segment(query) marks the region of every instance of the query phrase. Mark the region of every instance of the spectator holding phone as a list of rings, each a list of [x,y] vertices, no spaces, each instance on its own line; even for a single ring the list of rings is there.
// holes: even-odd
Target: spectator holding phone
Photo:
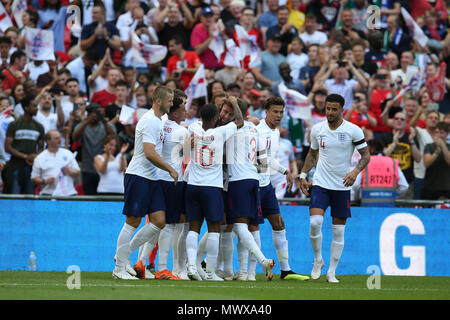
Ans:
[[[350,109],[344,112],[344,119],[353,123],[361,128],[369,128],[376,127],[377,121],[374,114],[370,111],[368,106],[366,94],[362,92],[355,92],[354,97],[353,103]]]
[[[83,190],[86,195],[95,195],[97,192],[97,188],[100,178],[95,169],[93,160],[96,155],[103,152],[103,142],[106,136],[115,134],[115,129],[113,125],[108,123],[100,111],[101,107],[99,104],[91,103],[87,109],[88,113],[87,118],[76,126],[72,136],[74,141],[82,141],[82,161],[81,166]]]

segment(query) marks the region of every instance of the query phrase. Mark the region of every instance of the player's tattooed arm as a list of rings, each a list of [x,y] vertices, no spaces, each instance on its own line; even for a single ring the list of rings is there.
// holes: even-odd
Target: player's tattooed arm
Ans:
[[[315,150],[311,148],[310,148],[305,160],[303,167],[301,171],[303,173],[309,173],[310,170],[315,166],[316,166],[318,160],[319,150]]]
[[[228,99],[232,106],[233,106],[234,114],[234,122],[235,122],[237,127],[240,128],[243,126],[244,122],[244,120],[242,112],[239,106],[237,98],[233,96],[230,96]]]
[[[361,158],[356,167],[344,177],[343,182],[344,186],[349,187],[353,185],[359,173],[367,166],[370,161],[370,154],[368,148],[369,147],[363,147],[365,148],[358,149],[359,154],[360,152]]]

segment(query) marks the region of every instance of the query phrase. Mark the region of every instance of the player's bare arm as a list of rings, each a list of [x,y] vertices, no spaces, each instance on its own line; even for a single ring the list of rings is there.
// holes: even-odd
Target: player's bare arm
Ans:
[[[312,182],[307,182],[306,177],[309,172],[317,163],[319,154],[319,150],[315,150],[311,148],[310,148],[305,160],[303,167],[299,176],[300,180],[300,184],[302,192],[307,196],[310,196],[309,191],[312,185]]]
[[[349,187],[353,185],[359,173],[367,166],[370,161],[370,154],[368,148],[369,147],[365,147],[357,150],[360,153],[361,157],[356,167],[350,172],[345,176],[343,180],[344,186]]]
[[[233,96],[230,96],[228,99],[231,104],[232,104],[234,112],[234,121],[236,124],[237,128],[241,128],[243,126],[244,122],[243,116],[238,104],[237,98]]]
[[[178,179],[178,173],[159,155],[155,148],[155,145],[150,143],[145,143],[143,144],[144,148],[144,151],[146,158],[150,161],[157,167],[163,170],[167,171],[174,180],[175,184],[177,183]]]

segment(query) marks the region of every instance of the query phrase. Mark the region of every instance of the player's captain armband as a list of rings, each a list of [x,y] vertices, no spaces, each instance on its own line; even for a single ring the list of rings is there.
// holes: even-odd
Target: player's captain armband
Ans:
[[[354,142],[353,143],[354,146],[360,146],[364,144],[366,144],[366,143],[365,139],[361,139],[361,140]]]

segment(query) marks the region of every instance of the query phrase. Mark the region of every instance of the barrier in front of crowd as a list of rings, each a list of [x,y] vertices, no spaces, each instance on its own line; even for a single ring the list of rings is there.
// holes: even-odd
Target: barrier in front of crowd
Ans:
[[[26,270],[30,251],[34,251],[37,257],[38,271],[65,271],[69,266],[76,265],[83,271],[112,271],[114,264],[113,258],[115,253],[117,237],[124,223],[122,208],[121,197],[90,197],[86,196],[54,199],[50,197],[10,195],[1,195],[0,203],[0,270]],[[448,235],[450,228],[449,210],[444,209],[386,208],[352,207],[352,218],[348,221],[345,232],[345,246],[336,274],[366,274],[378,271],[383,275],[450,276],[450,239]],[[308,207],[304,205],[291,206],[281,205],[281,213],[285,222],[289,244],[290,264],[293,270],[308,275],[312,269],[313,255],[308,235],[309,231]],[[272,239],[272,231],[267,219],[261,227],[262,251],[267,257],[277,259]],[[329,263],[329,251],[331,240],[331,218],[327,210],[323,227],[323,255],[325,262],[325,272]],[[237,272],[239,266],[237,251],[235,247],[233,266]],[[131,255],[131,262],[136,262],[137,251]],[[275,274],[280,272],[279,265],[276,265]],[[439,202],[427,202],[426,205],[435,205]],[[263,273],[259,264],[256,272]],[[202,226],[201,235],[206,231],[206,227]],[[168,262],[171,269],[171,255]],[[292,199],[283,199],[290,203]]]

